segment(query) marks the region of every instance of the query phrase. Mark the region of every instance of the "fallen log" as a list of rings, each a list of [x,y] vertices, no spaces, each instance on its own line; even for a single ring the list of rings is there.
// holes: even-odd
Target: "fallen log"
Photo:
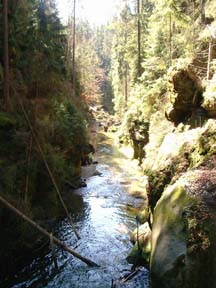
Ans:
[[[92,267],[99,267],[99,265],[89,259],[84,257],[69,247],[57,238],[43,228],[19,210],[16,208],[6,200],[0,195],[0,202],[10,210],[27,222],[32,226],[35,228],[44,235],[50,239],[51,237],[53,242],[59,246],[64,250],[68,252],[74,256],[75,257],[79,259],[83,262]]]

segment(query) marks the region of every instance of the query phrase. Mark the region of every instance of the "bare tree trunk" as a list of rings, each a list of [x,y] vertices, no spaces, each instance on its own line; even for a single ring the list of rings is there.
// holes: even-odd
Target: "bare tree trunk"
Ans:
[[[128,66],[126,62],[125,73],[125,106],[127,110],[128,95]]]
[[[73,10],[73,47],[72,64],[72,68],[73,66],[72,72],[73,76],[72,74],[73,80],[73,90],[75,96],[76,90],[76,81],[75,72],[76,74],[75,67],[75,54],[76,50],[75,52],[76,46],[76,0],[74,0],[73,5],[74,3]]]
[[[205,24],[205,0],[200,0],[200,4],[201,18],[201,25]]]
[[[140,14],[140,0],[137,0],[137,38],[138,44],[137,42],[138,46],[138,77],[142,76],[141,75],[141,31]]]
[[[207,78],[208,84],[209,86],[210,74],[211,65],[212,51],[212,38],[209,43],[209,48],[208,57],[207,72]]]
[[[170,10],[169,17],[169,55],[170,67],[172,64],[172,15]]]
[[[26,181],[25,190],[24,201],[26,205],[28,201],[28,197],[29,183],[29,173],[31,161],[31,156],[32,150],[33,138],[31,134],[30,139],[30,141],[28,151],[28,155],[27,168]]]
[[[9,109],[10,101],[9,82],[9,57],[8,38],[8,0],[3,0],[3,4],[4,12],[3,10],[4,18],[4,98],[6,109]]]

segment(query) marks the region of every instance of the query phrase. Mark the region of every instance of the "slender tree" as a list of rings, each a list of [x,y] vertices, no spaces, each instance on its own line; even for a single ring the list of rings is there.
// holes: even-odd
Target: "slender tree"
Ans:
[[[73,46],[72,63],[73,71],[72,69],[73,84],[73,88],[74,94],[75,96],[76,87],[76,83],[75,78],[76,80],[75,73],[76,73],[75,68],[75,54],[76,50],[75,52],[76,46],[76,0],[74,0],[73,3]]]
[[[3,4],[4,12],[3,11],[4,17],[4,97],[5,103],[7,110],[9,107],[9,97],[10,99],[9,90],[9,58],[8,39],[8,2],[7,0],[3,0]]]
[[[200,0],[200,4],[201,18],[201,25],[205,24],[205,2],[207,1],[203,0]]]
[[[137,38],[138,44],[137,42],[138,46],[138,77],[142,76],[141,75],[141,31],[140,14],[140,0],[137,0]]]
[[[128,95],[128,65],[126,62],[125,73],[125,105],[127,109]]]
[[[169,15],[169,52],[170,66],[172,65],[172,13],[170,10]]]

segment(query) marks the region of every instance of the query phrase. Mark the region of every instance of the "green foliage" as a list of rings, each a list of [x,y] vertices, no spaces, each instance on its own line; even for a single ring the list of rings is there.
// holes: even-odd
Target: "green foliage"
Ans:
[[[215,17],[216,9],[216,5],[215,1],[209,0],[205,1],[206,3],[206,16],[212,19],[216,18]]]
[[[184,102],[186,97],[189,97],[192,102],[195,98],[195,104],[200,104],[202,97],[202,88],[196,75],[196,63],[192,60],[200,43],[198,41],[201,28],[200,24],[202,19],[200,1],[187,2],[183,1],[165,0],[153,1],[142,1],[142,7],[140,16],[142,29],[142,47],[141,51],[142,63],[142,76],[138,79],[136,78],[137,48],[137,17],[133,13],[131,7],[126,5],[122,10],[120,17],[113,25],[115,31],[112,50],[111,73],[114,96],[114,107],[116,112],[122,118],[122,125],[120,133],[121,140],[130,142],[130,136],[128,132],[133,121],[145,121],[150,122],[150,142],[145,149],[147,153],[146,156],[150,160],[149,156],[154,154],[154,149],[159,146],[166,132],[173,128],[166,128],[168,124],[164,117],[164,112],[169,102],[167,90],[171,99],[176,107],[176,102],[177,93],[168,81],[171,72],[175,78],[174,71],[188,70],[188,76],[190,81],[185,81],[184,76],[179,72],[179,80],[182,75],[182,86],[186,85],[187,91],[191,91],[189,95],[180,86],[182,101]],[[196,82],[195,93],[195,97],[191,88],[192,81]],[[183,102],[185,108],[190,109]]]
[[[3,184],[2,182],[5,191],[6,191],[10,194],[14,194],[15,190],[16,192],[16,187],[17,171],[18,167],[15,165],[10,165],[10,166],[5,169],[7,169],[3,175]]]
[[[9,1],[9,48],[11,90],[12,114],[0,112],[0,134],[1,138],[0,149],[0,160],[2,164],[1,183],[6,194],[14,192],[23,199],[27,174],[29,174],[29,191],[28,200],[34,206],[34,199],[45,199],[51,189],[51,184],[41,156],[35,148],[34,138],[30,154],[30,163],[28,163],[30,140],[29,127],[16,100],[18,96],[23,102],[35,131],[39,130],[39,141],[46,158],[54,172],[59,178],[59,183],[64,183],[66,177],[72,174],[68,172],[70,168],[77,172],[80,168],[80,160],[82,152],[82,147],[86,141],[86,123],[78,109],[82,104],[73,105],[65,102],[65,98],[71,97],[71,85],[68,79],[66,58],[67,44],[66,30],[60,22],[57,11],[55,2],[46,0]],[[3,47],[3,30],[0,26],[0,46]],[[42,187],[44,192],[43,196],[39,193]],[[68,161],[72,156],[77,159]],[[58,102],[55,110],[54,103]],[[2,49],[0,55],[3,60]],[[2,8],[0,17],[2,21]],[[93,62],[94,54],[91,61]]]
[[[3,80],[3,68],[1,64],[0,65],[0,84]]]
[[[9,15],[9,51],[10,73],[10,114],[0,110],[0,186],[2,194],[19,208],[31,217],[42,221],[49,217],[57,217],[59,213],[59,202],[51,180],[34,137],[32,137],[29,127],[19,103],[18,99],[22,102],[29,117],[31,124],[41,146],[45,157],[52,171],[61,190],[65,187],[66,180],[73,182],[73,177],[80,175],[82,148],[87,141],[86,134],[86,125],[83,114],[79,112],[83,106],[81,99],[76,99],[76,105],[74,104],[75,100],[72,96],[71,73],[66,57],[68,50],[68,40],[65,27],[61,24],[57,11],[55,1],[43,0],[24,0],[20,1],[8,1]],[[8,214],[6,210],[0,208],[1,218],[1,227],[4,238],[2,242],[0,254],[4,262],[8,260],[6,252],[10,244],[10,259],[12,264],[17,250],[24,251],[27,246],[23,242],[32,240],[33,235],[32,230],[27,229],[20,221],[14,221],[14,215],[10,215],[10,221],[2,221]],[[0,32],[0,91],[1,105],[4,99],[3,98],[3,25],[0,25]],[[91,60],[87,65],[92,66],[96,54],[91,51],[92,44],[88,51],[91,55]],[[2,2],[0,2],[0,20],[3,24]],[[73,103],[69,103],[64,99],[70,99]],[[100,63],[96,62],[94,68]],[[16,227],[13,232],[14,222]],[[11,237],[12,241],[7,243]]]
[[[14,127],[16,123],[15,119],[12,117],[13,116],[4,112],[0,112],[0,128],[4,130],[10,129]]]
[[[35,0],[33,1],[26,0],[22,1],[13,1],[9,3],[9,53],[11,72],[11,79],[15,85],[23,89],[25,86],[25,94],[30,98],[41,96],[45,98],[48,95],[52,95],[57,88],[58,78],[63,79],[66,71],[65,54],[67,40],[61,23],[57,15],[57,11],[55,5],[49,1],[43,0],[44,1]]]
[[[86,127],[87,123],[83,120],[83,115],[77,111],[76,107],[71,103],[69,102],[64,102],[66,103],[61,103],[56,105],[56,114],[57,118],[56,125],[55,137],[60,139],[61,137],[61,142],[65,144],[63,145],[69,149],[75,149],[75,147],[81,146],[85,144],[86,144],[87,140],[86,135]]]

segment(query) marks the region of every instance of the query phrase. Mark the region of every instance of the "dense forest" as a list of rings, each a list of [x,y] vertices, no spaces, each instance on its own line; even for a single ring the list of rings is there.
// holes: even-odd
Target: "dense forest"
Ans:
[[[79,72],[73,74],[72,60],[72,52],[69,39],[71,33],[61,24],[54,1],[39,1],[2,1],[1,6],[1,22],[6,24],[1,26],[1,37],[0,42],[1,48],[1,80],[0,84],[1,98],[0,128],[1,132],[1,192],[13,203],[28,215],[40,221],[46,221],[51,217],[56,217],[63,209],[58,199],[59,194],[54,190],[62,190],[68,181],[75,187],[85,184],[80,180],[81,163],[89,153],[88,142],[86,131],[88,118],[87,107],[84,96],[86,87],[84,81],[87,81],[84,76],[79,76]],[[35,233],[22,220],[18,219],[5,208],[1,206],[1,225],[2,229],[1,246],[1,261],[9,265],[14,262],[14,253],[23,253],[23,248],[28,250]],[[8,43],[5,43],[6,36],[7,32]],[[14,248],[14,239],[18,240]],[[97,79],[92,79],[93,86]],[[4,16],[3,12],[9,14]],[[91,53],[90,44],[88,48]]]
[[[0,5],[0,81],[0,195],[32,219],[49,229],[51,220],[67,213],[67,187],[78,188],[86,185],[81,176],[81,166],[90,161],[95,149],[90,143],[88,131],[92,121],[99,121],[105,132],[113,133],[119,147],[130,146],[133,150],[133,156],[142,171],[146,197],[146,207],[136,215],[140,225],[134,247],[128,257],[128,262],[135,265],[139,262],[150,270],[151,287],[195,287],[215,287],[216,257],[215,197],[216,177],[215,171],[216,93],[216,3],[212,0],[177,1],[173,0],[152,0],[120,1],[119,12],[107,25],[91,26],[87,20],[75,18],[75,9],[64,26],[60,20],[55,0],[19,0],[13,1],[1,0]],[[16,259],[29,252],[43,241],[36,231],[0,204],[0,220],[1,230],[0,249],[2,273],[6,274],[10,267],[17,264]]]

